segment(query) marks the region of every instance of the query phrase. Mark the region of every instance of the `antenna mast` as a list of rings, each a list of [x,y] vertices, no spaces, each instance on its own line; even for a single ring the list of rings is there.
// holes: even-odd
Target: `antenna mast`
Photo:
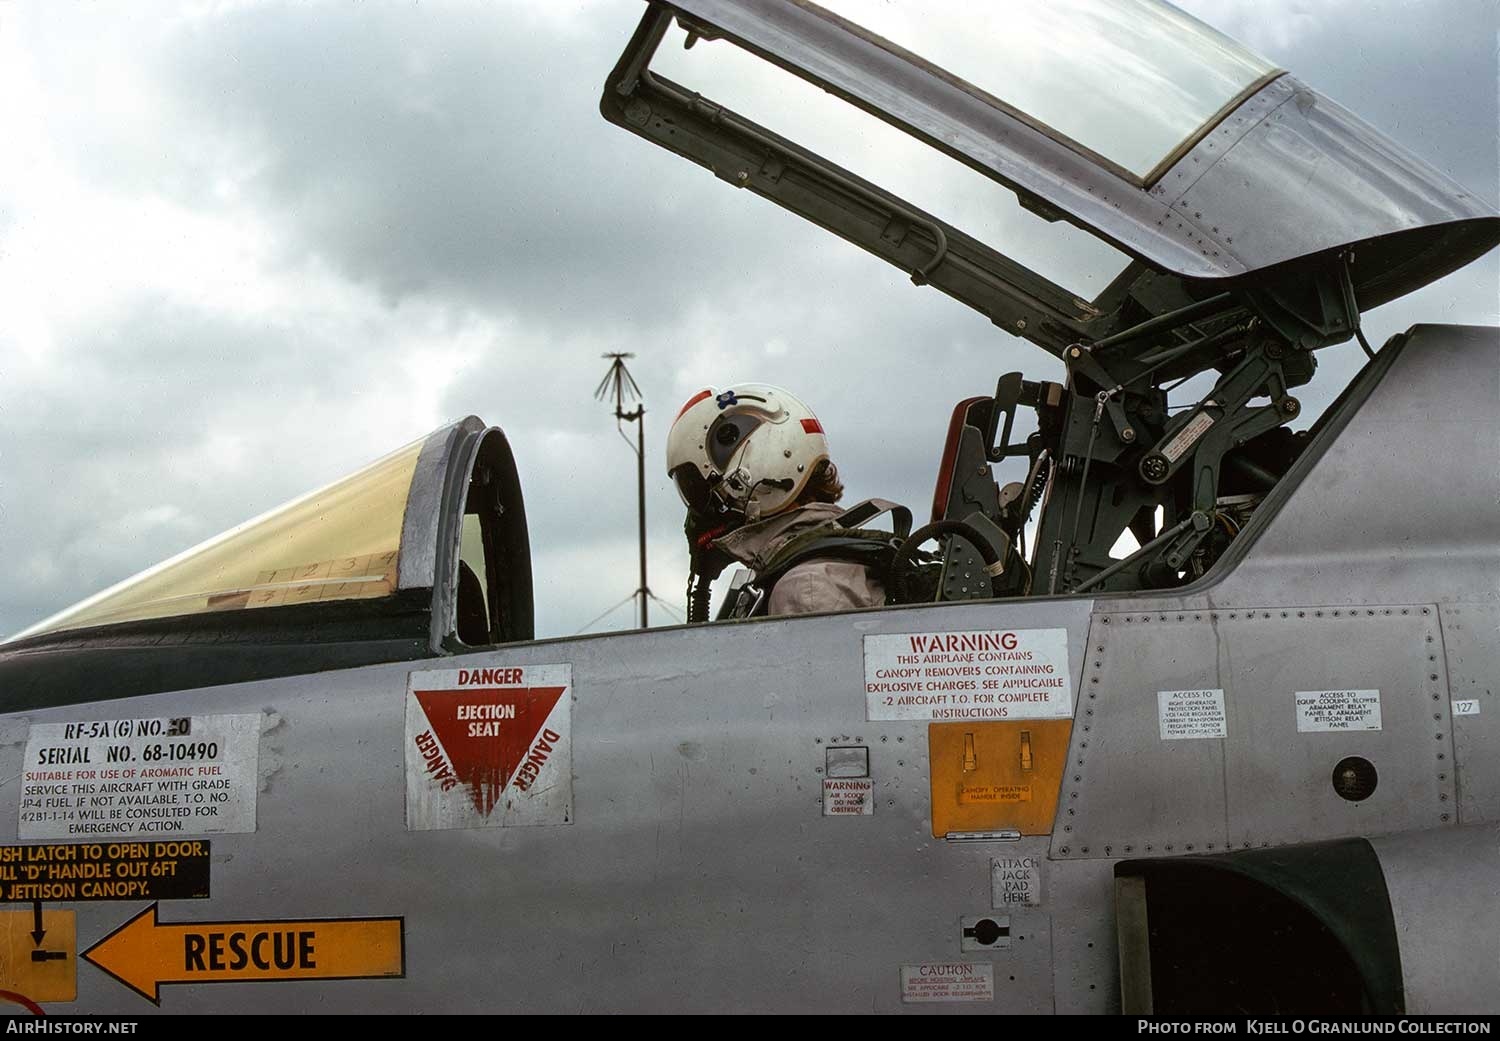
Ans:
[[[613,403],[618,429],[623,439],[631,445],[621,426],[625,421],[638,423],[638,443],[630,446],[637,456],[639,544],[639,588],[635,591],[640,601],[640,628],[648,628],[648,601],[652,595],[647,580],[644,443],[644,408],[641,391],[625,364],[625,360],[634,357],[633,353],[611,352],[601,356],[611,360],[611,366],[595,392],[595,399]],[[627,412],[624,407],[627,401],[638,401],[636,409]]]

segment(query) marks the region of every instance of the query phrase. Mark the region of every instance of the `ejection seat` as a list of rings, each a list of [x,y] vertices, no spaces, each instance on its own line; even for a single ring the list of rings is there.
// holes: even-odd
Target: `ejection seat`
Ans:
[[[1009,444],[1017,404],[1035,404],[1062,389],[1055,384],[1025,382],[1019,372],[1000,377],[994,396],[966,398],[953,408],[936,480],[932,511],[932,523],[958,522],[973,529],[973,534],[952,532],[943,551],[943,570],[937,599],[956,600],[1025,595],[1030,585],[1025,559],[1024,524],[1037,498],[1035,491],[1045,458],[1028,442]],[[1001,487],[994,478],[992,465],[1017,455],[1036,457],[1025,481],[1012,481]],[[985,566],[985,558],[997,558],[1001,567]]]

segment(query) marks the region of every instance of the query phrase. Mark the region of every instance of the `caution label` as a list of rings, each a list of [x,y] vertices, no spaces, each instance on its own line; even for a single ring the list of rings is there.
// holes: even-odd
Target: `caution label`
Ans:
[[[869,778],[825,778],[823,782],[823,816],[856,815],[873,815],[874,796],[873,792],[874,782]]]
[[[992,1001],[994,996],[993,964],[989,963],[961,963],[934,963],[903,965],[900,970],[902,1001],[907,1003]]]
[[[210,897],[210,843],[205,840],[170,840],[41,845],[0,845],[0,902],[196,899]]]
[[[1030,856],[1004,856],[991,859],[992,907],[997,908],[1019,905],[1036,906],[1042,904],[1041,887],[1041,866],[1038,858]]]
[[[156,903],[151,905],[84,953],[83,957],[150,1001],[160,1004],[160,985],[278,980],[336,980],[404,977],[404,919],[399,918],[276,920],[170,924],[158,922]]]
[[[520,667],[456,669],[413,672],[409,678],[406,719],[407,828],[413,830],[564,824],[572,821],[571,706],[571,667],[567,665],[531,665]]]
[[[1224,695],[1223,689],[1158,691],[1160,739],[1165,740],[1178,739],[1223,738],[1227,735]]]
[[[1381,731],[1380,695],[1378,690],[1340,690],[1336,691],[1300,691],[1295,694],[1298,732],[1361,731]]]
[[[20,794],[18,837],[22,839],[62,839],[101,836],[160,836],[255,832],[260,714],[243,714],[34,724],[29,730]]]
[[[1067,629],[1034,629],[865,635],[863,642],[867,720],[1004,720],[1072,717],[1072,700],[1067,653]]]

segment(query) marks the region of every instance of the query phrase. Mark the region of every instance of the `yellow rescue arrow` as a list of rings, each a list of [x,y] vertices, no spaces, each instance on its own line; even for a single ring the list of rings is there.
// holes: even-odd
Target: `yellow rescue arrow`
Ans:
[[[381,978],[404,977],[404,918],[277,920],[228,922],[158,923],[155,903],[84,952],[84,958],[157,1005],[160,984]]]

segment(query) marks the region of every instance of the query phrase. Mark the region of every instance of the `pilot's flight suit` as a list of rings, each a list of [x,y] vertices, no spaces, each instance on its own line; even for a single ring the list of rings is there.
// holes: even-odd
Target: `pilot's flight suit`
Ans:
[[[838,560],[813,559],[795,564],[773,584],[766,611],[771,615],[787,615],[837,611],[885,604],[885,590],[876,576],[862,564]],[[795,536],[815,526],[831,522],[845,513],[844,507],[831,503],[814,502],[739,528],[715,540],[713,546],[755,571],[760,572],[777,552]]]

